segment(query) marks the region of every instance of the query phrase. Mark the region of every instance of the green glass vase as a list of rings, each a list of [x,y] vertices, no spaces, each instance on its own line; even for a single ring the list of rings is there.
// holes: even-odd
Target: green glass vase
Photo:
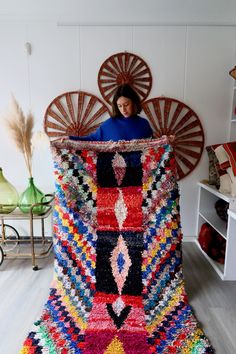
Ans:
[[[24,213],[29,213],[32,205],[37,203],[41,203],[46,201],[43,193],[35,186],[33,177],[30,177],[28,186],[26,189],[20,196],[18,205],[20,210]],[[35,206],[32,210],[33,214],[43,214],[46,208],[42,205],[37,205],[39,206]]]
[[[12,212],[17,206],[19,197],[18,193],[16,189],[11,183],[7,181],[3,174],[2,168],[0,166],[0,213],[7,214]]]

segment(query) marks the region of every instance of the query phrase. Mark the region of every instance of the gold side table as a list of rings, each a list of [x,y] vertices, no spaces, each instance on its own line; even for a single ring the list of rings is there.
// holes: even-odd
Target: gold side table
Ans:
[[[45,202],[33,204],[30,209],[29,213],[23,213],[18,207],[12,212],[8,214],[0,214],[0,219],[1,223],[0,227],[0,266],[3,261],[5,257],[8,258],[32,258],[32,266],[33,270],[39,270],[38,266],[36,263],[36,258],[41,258],[45,257],[49,254],[53,244],[52,237],[45,237],[45,227],[44,223],[45,219],[51,215],[53,208],[54,194],[45,194],[46,201]],[[5,222],[9,220],[29,220],[29,236],[24,237],[20,237],[18,231],[12,226]],[[34,220],[41,220],[41,236],[36,238],[34,234]],[[42,214],[34,214],[34,208],[41,205],[46,207]],[[36,245],[40,246],[39,252],[36,252]],[[30,248],[30,251],[26,251],[27,249],[27,244]]]

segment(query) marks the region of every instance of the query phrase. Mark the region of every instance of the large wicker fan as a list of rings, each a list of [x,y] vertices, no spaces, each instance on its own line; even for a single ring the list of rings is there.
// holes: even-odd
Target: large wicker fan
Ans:
[[[73,91],[64,93],[54,99],[47,108],[44,119],[44,130],[51,140],[52,139],[63,137],[70,135],[81,136],[87,135],[96,130],[103,120],[110,116],[109,111],[105,104],[100,99],[93,95],[82,91]]]
[[[236,80],[236,66],[231,70],[230,70],[229,74]]]
[[[114,93],[119,85],[127,83],[137,92],[141,100],[144,101],[147,97],[151,89],[152,83],[152,78],[150,70],[145,61],[138,56],[131,53],[126,52],[122,52],[111,56],[103,63],[99,71],[98,76],[98,84],[101,94],[106,102],[111,103]]]
[[[166,134],[167,136],[174,135],[174,139],[173,144],[176,158],[178,178],[179,180],[186,176],[195,168],[199,161],[204,147],[204,132],[200,120],[194,111],[185,104],[175,99],[167,97],[158,97],[145,101],[143,104],[143,108],[151,124],[152,124],[155,137],[159,137]]]

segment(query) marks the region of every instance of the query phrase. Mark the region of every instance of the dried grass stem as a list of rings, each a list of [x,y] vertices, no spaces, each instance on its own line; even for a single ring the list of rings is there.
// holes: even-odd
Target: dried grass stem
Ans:
[[[10,133],[16,145],[19,150],[23,155],[30,177],[32,177],[32,162],[33,150],[31,142],[33,132],[34,122],[34,118],[31,112],[30,112],[25,116],[14,96],[12,96],[12,100],[9,112],[6,117],[6,123]]]

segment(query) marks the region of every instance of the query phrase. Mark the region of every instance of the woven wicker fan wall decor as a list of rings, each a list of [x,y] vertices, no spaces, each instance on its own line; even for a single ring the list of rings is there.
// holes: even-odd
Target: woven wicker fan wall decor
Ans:
[[[175,99],[167,97],[158,97],[145,101],[143,104],[143,109],[147,116],[153,128],[154,136],[159,137],[163,135],[174,136],[173,144],[175,153],[178,177],[179,180],[188,175],[197,165],[200,160],[203,151],[204,143],[204,132],[200,120],[194,111],[185,104]]]
[[[44,130],[51,140],[70,135],[79,136],[84,136],[89,134],[97,129],[101,123],[103,121],[111,115],[106,105],[96,96],[83,91],[72,91],[70,92],[66,92],[56,97],[49,105],[45,113],[44,120]]]
[[[236,66],[231,70],[230,70],[229,74],[236,80]]]
[[[70,135],[81,136],[87,135],[96,130],[99,125],[111,115],[110,111],[106,104],[111,104],[114,93],[119,85],[127,83],[135,89],[141,100],[144,111],[152,126],[155,138],[164,135],[174,135],[174,139],[173,144],[176,158],[178,179],[179,180],[191,173],[200,161],[204,146],[204,132],[200,121],[197,115],[192,109],[182,102],[170,97],[158,97],[146,100],[150,92],[152,85],[152,77],[150,69],[144,60],[135,54],[126,52],[121,52],[108,57],[101,66],[98,75],[98,86],[105,103],[99,98],[89,93],[81,91],[66,92],[56,97],[49,105],[46,111],[44,119],[44,129],[51,140]]]
[[[111,104],[112,99],[117,87],[123,84],[129,84],[138,94],[141,100],[144,101],[148,96],[150,92],[152,85],[152,77],[151,72],[148,66],[144,60],[138,56],[131,53],[126,52],[122,52],[111,56],[103,63],[99,71],[98,76],[98,84],[100,92],[105,101]]]

